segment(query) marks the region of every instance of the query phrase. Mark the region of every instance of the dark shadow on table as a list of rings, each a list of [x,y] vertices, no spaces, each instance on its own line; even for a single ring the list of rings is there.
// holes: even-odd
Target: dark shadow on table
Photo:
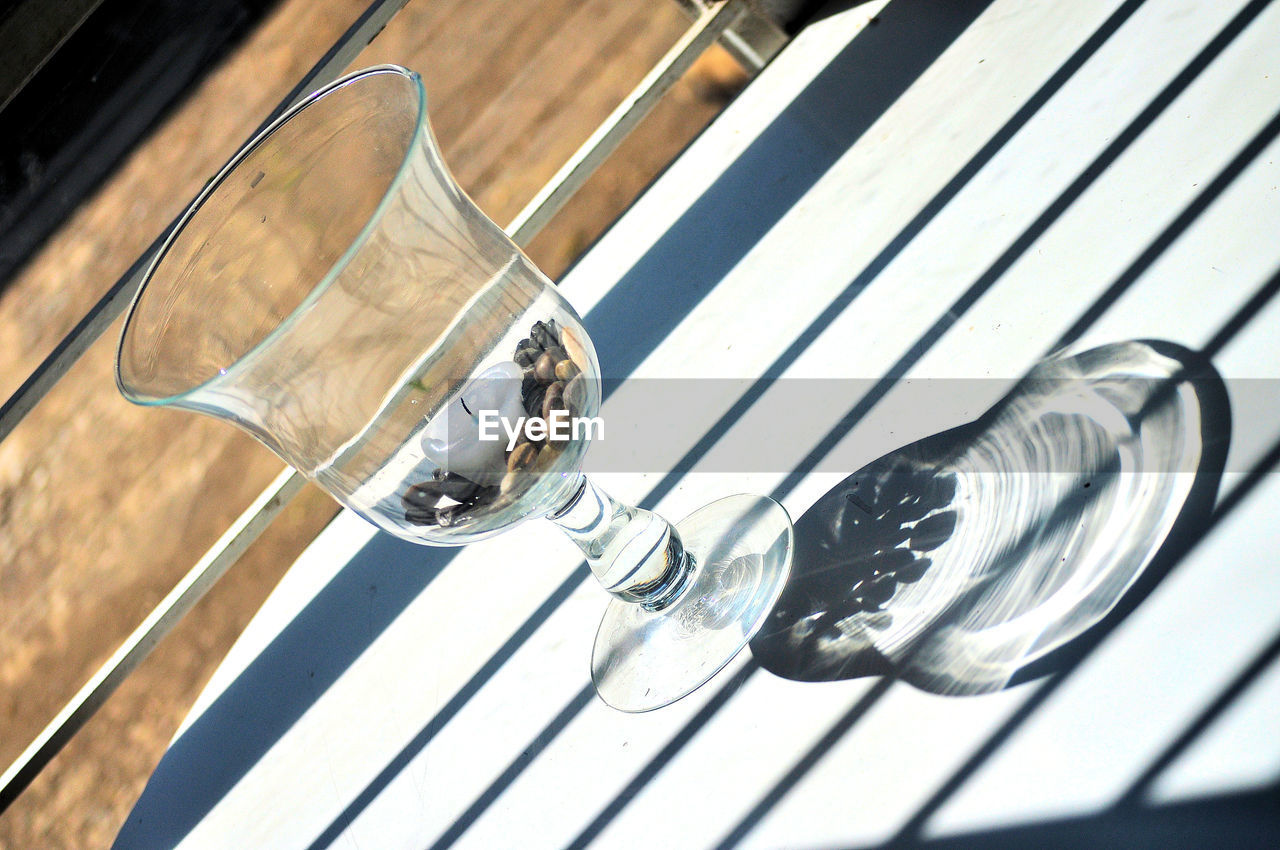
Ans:
[[[948,694],[986,693],[1067,666],[1095,629],[1113,626],[1143,599],[1209,522],[1226,456],[1231,421],[1226,389],[1207,357],[1165,341],[1112,344],[1071,357],[1051,357],[1034,368],[1007,396],[975,422],[932,436],[877,459],[828,492],[796,523],[796,554],[791,578],[762,633],[750,645],[757,662],[776,675],[803,681],[827,681],[874,675],[892,676],[927,691]]]

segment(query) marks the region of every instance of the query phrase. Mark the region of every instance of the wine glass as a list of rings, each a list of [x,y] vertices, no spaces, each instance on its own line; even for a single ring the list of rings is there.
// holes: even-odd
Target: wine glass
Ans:
[[[548,517],[576,543],[611,600],[597,634],[591,665],[593,681],[603,701],[627,712],[666,706],[703,684],[739,652],[763,623],[788,575],[793,543],[792,525],[783,507],[768,498],[739,495],[715,501],[674,526],[655,514],[617,502],[581,473],[583,454],[602,429],[600,367],[579,315],[499,227],[483,215],[449,175],[427,122],[423,86],[418,74],[397,66],[378,66],[343,77],[294,106],[237,153],[188,208],[150,267],[128,313],[117,356],[116,381],[122,393],[136,404],[182,408],[225,419],[244,429],[350,509],[387,532],[419,544],[460,545],[482,540],[532,517]]]

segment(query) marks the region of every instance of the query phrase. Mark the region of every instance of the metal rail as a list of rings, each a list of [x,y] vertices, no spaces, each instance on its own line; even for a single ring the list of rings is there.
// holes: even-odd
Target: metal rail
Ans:
[[[741,66],[753,74],[759,72],[767,62],[775,56],[790,38],[776,21],[761,13],[749,2],[737,18],[720,36],[719,42]],[[685,14],[694,20],[700,19],[710,4],[705,0],[674,0]]]
[[[177,221],[176,217],[111,288],[86,314],[0,408],[0,440],[4,440],[87,350],[124,311],[141,285],[145,272]],[[377,35],[409,0],[375,0],[250,136],[254,137],[291,106],[309,93],[335,79]]]
[[[0,811],[7,807],[88,720],[124,680],[252,543],[292,497],[302,489],[306,479],[291,469],[284,470],[177,584],[4,773],[0,778]]]
[[[5,810],[180,620],[241,555],[305,485],[304,476],[286,468],[241,515],[0,777],[0,813]],[[753,16],[743,0],[728,0],[700,10],[692,26],[505,230],[519,244],[525,246],[584,183],[699,56],[741,19]],[[131,302],[154,255],[163,243],[175,220],[73,329],[0,410],[0,440],[4,439]],[[259,131],[300,98],[338,77],[408,0],[376,0],[260,126]],[[778,46],[770,35],[760,48],[771,56]],[[758,62],[744,63],[753,72],[763,65],[762,53],[755,53]]]
[[[690,28],[600,126],[505,229],[517,244],[526,245],[533,237],[585,182],[698,57],[744,13],[744,0],[729,0],[702,13]]]

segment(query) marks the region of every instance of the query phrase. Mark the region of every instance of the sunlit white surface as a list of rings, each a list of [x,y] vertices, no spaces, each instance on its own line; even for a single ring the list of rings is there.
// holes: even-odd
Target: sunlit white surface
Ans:
[[[201,808],[183,847],[307,847],[377,781],[332,847],[429,847],[471,810],[456,847],[563,847],[586,828],[741,669],[742,658],[692,697],[649,716],[622,715],[585,693],[591,638],[606,598],[591,584],[579,585],[437,729],[427,726],[579,564],[571,545],[539,523],[460,551],[381,631],[368,627],[391,607],[372,569],[338,624],[361,649],[349,666],[305,650],[275,663],[290,673],[245,696],[233,686],[347,566],[378,540],[369,526],[344,513],[310,546],[234,648],[193,710],[184,733],[210,712],[254,728],[276,688],[304,694],[308,706],[205,813]],[[1239,0],[1147,2],[784,367],[789,376],[879,378],[934,329],[930,349],[909,361],[909,377],[1015,379],[1038,361],[1280,107],[1280,4],[1266,9],[1000,274],[986,281],[987,270],[1242,7]],[[851,144],[831,151],[831,163],[633,368],[637,376],[750,377],[768,368],[1118,6],[1116,0],[1033,4],[996,0]],[[928,822],[930,836],[1094,811],[1114,800],[1280,628],[1276,476],[1269,476]],[[1042,682],[961,700],[924,694],[898,682],[879,695],[744,833],[743,847],[857,846],[889,839]],[[600,826],[595,847],[715,847],[880,680],[797,684],[757,670]],[[1148,336],[1202,347],[1280,265],[1280,167],[1272,144],[1087,329],[1074,348]],[[838,114],[784,113],[868,23],[865,5],[822,20],[805,31],[604,237],[564,281],[566,294],[590,323],[615,284],[768,131],[820,147]],[[1156,789],[1163,799],[1233,790],[1232,777],[1266,781],[1280,758],[1264,719],[1276,706],[1272,675],[1198,745]],[[862,462],[981,413],[1003,393],[998,379],[986,393],[923,410],[885,395],[836,447]],[[1280,377],[1280,308],[1273,300],[1214,359],[1224,377]],[[1237,405],[1224,492],[1280,437],[1274,407],[1261,397]],[[672,520],[727,492],[773,490],[784,475],[692,473],[655,506]],[[858,397],[811,412],[793,451],[799,463]],[[121,846],[146,846],[148,817],[172,816],[159,786],[145,793]],[[639,500],[661,483],[662,475],[610,473],[598,483],[620,499]],[[781,500],[796,518],[840,477],[827,472],[802,481]],[[736,428],[758,430],[778,412],[767,391]],[[653,311],[679,293],[678,264],[654,281]],[[388,548],[388,575],[414,570],[413,554]],[[695,414],[713,424],[734,400],[716,397]],[[875,87],[871,73],[847,87]]]

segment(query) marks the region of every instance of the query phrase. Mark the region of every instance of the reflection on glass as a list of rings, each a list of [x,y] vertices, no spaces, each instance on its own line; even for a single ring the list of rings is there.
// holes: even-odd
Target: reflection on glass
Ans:
[[[977,421],[906,446],[871,463],[828,492],[796,524],[796,554],[792,577],[751,651],[767,669],[789,678],[813,681],[891,674],[932,693],[971,694],[1001,689],[1022,672],[1042,667],[1103,618],[1139,583],[1176,525],[1203,519],[1210,507],[1225,453],[1227,399],[1219,378],[1205,359],[1170,343],[1128,342],[1096,348],[1075,356],[1055,355],[1035,367],[999,404]]]

